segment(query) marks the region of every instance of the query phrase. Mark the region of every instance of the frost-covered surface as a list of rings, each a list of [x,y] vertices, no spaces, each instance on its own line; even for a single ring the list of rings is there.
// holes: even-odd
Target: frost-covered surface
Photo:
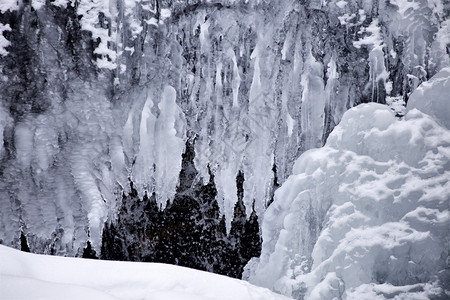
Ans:
[[[408,102],[407,112],[413,109],[417,109],[429,115],[442,126],[450,130],[450,68],[445,68],[434,76],[427,82],[421,84],[411,96]]]
[[[450,117],[448,110],[450,106],[450,77],[448,71],[444,70],[418,88],[411,97],[404,119],[398,119],[387,106],[376,104],[362,104],[346,112],[340,123],[330,135],[324,148],[308,150],[294,163],[293,174],[275,193],[275,200],[265,213],[262,226],[263,240],[262,255],[247,266],[246,276],[251,282],[297,298],[305,295],[307,299],[383,299],[387,298],[408,299],[449,298],[450,294],[449,244],[450,240],[450,130],[442,126]],[[426,108],[430,116],[420,111],[422,107]]]
[[[131,263],[46,256],[26,253],[0,245],[0,290],[2,299],[14,300],[19,299],[44,299],[48,300],[73,299],[118,299],[131,300],[135,299],[162,300],[182,299],[195,300],[213,300],[240,299],[244,300],[289,299],[266,289],[254,286],[247,282],[205,272],[170,265],[150,263]]]
[[[4,56],[8,54],[7,50],[5,48],[9,46],[10,44],[10,42],[4,37],[3,33],[4,31],[8,31],[11,29],[9,25],[10,24],[0,24],[0,55],[2,55]]]
[[[449,33],[449,6],[438,1],[371,1],[367,0],[311,1],[283,0],[261,1],[147,1],[123,0],[35,1],[0,1],[0,125],[2,140],[0,147],[0,238],[4,243],[18,248],[21,230],[27,237],[32,251],[75,255],[89,238],[97,250],[104,220],[115,217],[118,195],[127,190],[129,176],[141,195],[155,191],[158,202],[163,205],[173,196],[180,168],[184,142],[188,136],[196,136],[196,165],[203,180],[208,181],[208,163],[215,175],[220,208],[230,222],[236,198],[235,178],[239,169],[246,174],[244,200],[249,216],[253,201],[260,216],[273,195],[275,175],[271,168],[276,164],[278,182],[284,182],[290,173],[295,159],[305,150],[321,146],[347,109],[361,102],[386,102],[386,96],[406,98],[421,83],[449,64],[447,49]]]

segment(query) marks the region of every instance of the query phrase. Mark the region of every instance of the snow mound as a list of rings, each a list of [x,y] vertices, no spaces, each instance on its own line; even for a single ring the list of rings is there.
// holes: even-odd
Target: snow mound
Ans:
[[[166,300],[175,299],[191,300],[204,299],[289,299],[263,288],[253,286],[247,282],[209,273],[176,266],[152,263],[140,263],[118,262],[48,256],[26,253],[0,245],[0,292],[2,299],[59,299],[128,299],[162,299]]]
[[[381,299],[389,298],[404,299],[426,299],[430,297],[450,297],[449,243],[450,239],[450,132],[447,127],[450,116],[448,109],[448,70],[444,70],[413,94],[404,119],[397,119],[387,106],[372,103],[358,106],[345,113],[341,122],[334,130],[323,148],[307,151],[297,160],[293,168],[293,173],[275,194],[275,200],[265,213],[262,226],[263,246],[261,258],[250,262],[244,275],[254,284],[261,285],[295,298],[318,299]],[[426,110],[428,115],[413,107]]]
[[[415,108],[433,117],[440,124],[450,130],[450,67],[443,69],[434,76],[427,82],[422,83],[415,91],[408,100],[407,111],[409,111]]]

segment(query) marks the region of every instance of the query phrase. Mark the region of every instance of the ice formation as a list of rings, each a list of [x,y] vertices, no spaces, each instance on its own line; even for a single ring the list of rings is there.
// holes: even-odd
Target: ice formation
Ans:
[[[275,200],[265,213],[262,226],[263,242],[262,256],[248,263],[246,276],[252,283],[267,287],[294,298],[317,299],[407,299],[449,298],[450,294],[449,246],[450,236],[450,131],[447,123],[450,118],[450,76],[448,69],[444,69],[418,88],[411,96],[405,117],[399,120],[387,106],[373,103],[356,106],[345,113],[339,125],[335,127],[323,148],[310,150],[302,154],[293,166],[293,173],[276,192]]]
[[[33,252],[77,255],[89,238],[99,251],[101,231],[106,218],[115,216],[118,196],[129,187],[128,178],[133,180],[140,194],[155,192],[159,203],[163,206],[174,194],[185,138],[196,136],[196,165],[204,181],[208,181],[208,164],[215,174],[220,209],[230,222],[236,198],[235,177],[240,169],[246,174],[244,200],[250,216],[253,200],[259,216],[273,197],[276,165],[278,183],[283,183],[290,174],[295,159],[306,150],[322,146],[346,110],[362,102],[384,102],[389,97],[406,99],[417,86],[450,64],[447,49],[449,28],[448,5],[433,0],[395,1],[344,0],[318,1],[276,0],[268,1],[239,1],[179,0],[171,1],[99,0],[15,1],[7,0],[0,3],[0,153],[0,238],[2,243],[18,248],[20,232],[25,232]]]

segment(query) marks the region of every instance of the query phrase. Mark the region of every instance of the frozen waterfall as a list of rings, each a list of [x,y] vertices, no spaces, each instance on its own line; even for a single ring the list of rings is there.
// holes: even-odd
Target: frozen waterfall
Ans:
[[[263,286],[295,298],[320,299],[390,299],[397,295],[399,299],[426,299],[435,297],[442,299],[448,297],[450,272],[448,268],[450,223],[450,133],[448,125],[450,102],[450,68],[445,68],[421,86],[412,94],[407,107],[407,113],[403,119],[397,119],[387,106],[372,103],[360,105],[347,111],[339,124],[332,132],[323,148],[310,150],[302,154],[293,166],[293,173],[277,191],[272,205],[267,209],[262,226],[263,236],[263,248],[261,257],[250,262],[247,266],[246,275],[250,282]]]
[[[215,175],[219,205],[229,224],[237,198],[235,177],[239,170],[245,173],[244,202],[250,216],[253,200],[257,213],[262,217],[278,184],[287,181],[295,161],[306,150],[323,146],[332,130],[341,120],[345,111],[358,104],[396,99],[403,103],[417,87],[449,64],[448,47],[449,20],[448,5],[432,0],[403,1],[337,0],[325,1],[269,0],[253,1],[239,0],[209,1],[205,0],[173,1],[102,0],[14,1],[0,2],[0,243],[20,248],[20,232],[25,233],[33,252],[66,255],[78,255],[89,239],[98,251],[104,220],[115,217],[119,197],[129,189],[128,179],[132,179],[140,194],[155,192],[159,204],[163,206],[174,195],[186,139],[195,137],[195,164],[200,173],[198,181],[209,182],[208,164]],[[305,228],[304,253],[311,253],[331,201],[325,197],[332,192],[325,189],[322,215],[314,215],[314,230]],[[410,120],[398,122],[379,106],[364,106],[365,117],[376,120],[379,113],[395,124],[413,123],[418,113],[409,112]],[[398,155],[407,152],[407,131],[398,136]],[[319,189],[302,194],[314,206]],[[381,169],[391,168],[384,149],[372,148],[385,156]],[[276,238],[265,231],[265,250]],[[279,204],[275,204],[264,217],[269,223]],[[337,143],[339,129],[333,133],[330,143]],[[348,159],[333,153],[335,160]],[[329,145],[320,151],[331,151]],[[298,162],[293,170],[303,167]]]

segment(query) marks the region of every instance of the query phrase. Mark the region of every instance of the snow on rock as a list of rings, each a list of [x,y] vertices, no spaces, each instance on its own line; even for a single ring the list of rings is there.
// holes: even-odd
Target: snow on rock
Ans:
[[[12,28],[8,25],[10,24],[1,24],[0,22],[0,55],[2,55],[4,56],[8,54],[8,52],[6,49],[6,47],[10,46],[10,42],[4,37],[3,32],[6,31],[10,31],[11,29]]]
[[[209,273],[171,265],[151,263],[140,263],[101,261],[86,259],[55,257],[25,253],[0,245],[0,291],[3,299],[86,299],[147,299],[151,300],[190,299],[195,300],[218,299],[261,299],[289,299],[263,288],[253,286],[247,282]]]
[[[402,299],[411,298],[450,297],[448,262],[449,258],[450,222],[450,133],[446,121],[450,120],[448,100],[448,70],[443,70],[416,91],[411,97],[405,118],[398,120],[387,106],[372,103],[360,105],[346,112],[340,123],[330,135],[324,148],[306,151],[294,164],[293,173],[276,193],[275,200],[265,213],[262,226],[263,246],[261,258],[250,262],[244,275],[252,283],[266,287],[295,298],[318,299],[383,299],[397,296]],[[423,109],[428,115],[417,109]]]
[[[431,116],[441,125],[450,130],[450,67],[443,69],[439,72],[430,80],[421,84],[411,96],[407,105],[407,111],[411,111],[413,109],[417,109]]]
[[[5,0],[7,1],[2,1],[0,4],[0,11],[1,11],[5,12],[9,10],[12,11],[18,9],[19,5],[20,2],[16,0]]]

